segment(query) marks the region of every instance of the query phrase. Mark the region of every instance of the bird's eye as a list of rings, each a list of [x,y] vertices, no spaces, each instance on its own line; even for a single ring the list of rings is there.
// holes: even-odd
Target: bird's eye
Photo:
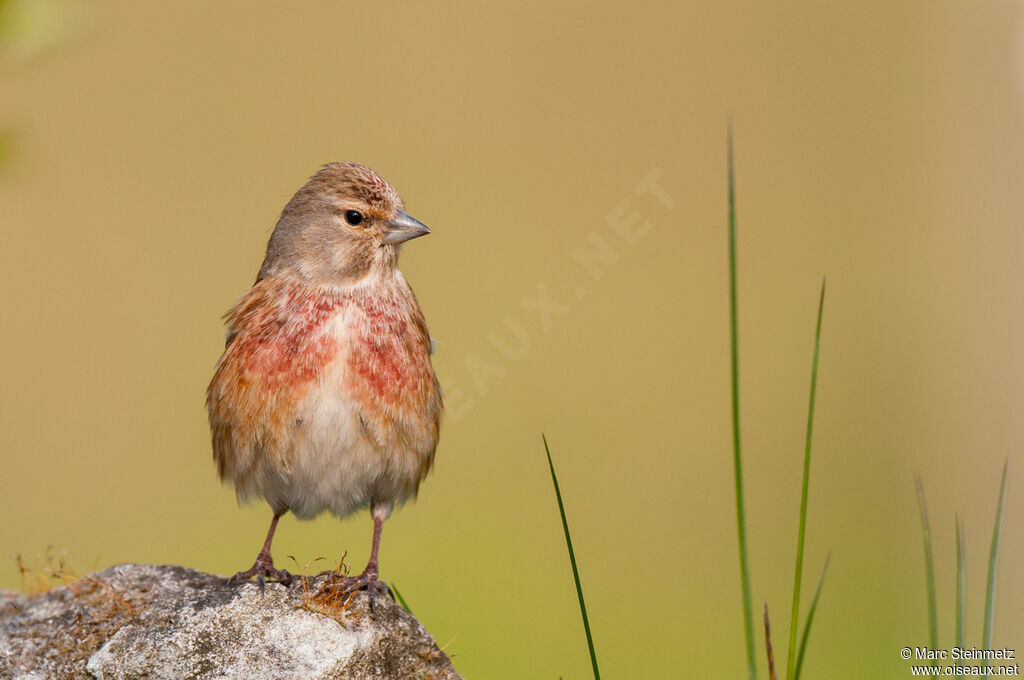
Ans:
[[[363,222],[364,218],[362,214],[358,211],[353,210],[349,210],[345,212],[345,219],[347,223],[353,226],[357,226]]]

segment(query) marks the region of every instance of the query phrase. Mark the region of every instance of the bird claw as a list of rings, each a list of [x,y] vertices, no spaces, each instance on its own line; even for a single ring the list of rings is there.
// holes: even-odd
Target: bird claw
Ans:
[[[227,585],[236,585],[248,581],[255,576],[261,595],[264,594],[265,582],[269,579],[287,586],[292,584],[294,580],[292,575],[288,571],[274,568],[273,562],[268,555],[261,554],[250,569],[239,572],[227,580]]]
[[[352,577],[343,575],[336,572],[328,572],[328,582],[324,585],[324,590],[331,590],[335,587],[339,587],[339,592],[343,595],[350,595],[362,590],[366,590],[369,596],[369,603],[371,611],[375,608],[375,595],[382,593],[388,597],[395,599],[387,584],[379,580],[377,571],[365,571],[360,575]]]

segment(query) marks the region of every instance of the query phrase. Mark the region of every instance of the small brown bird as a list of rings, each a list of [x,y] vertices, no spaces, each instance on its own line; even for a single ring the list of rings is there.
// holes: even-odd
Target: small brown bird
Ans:
[[[356,162],[325,164],[287,203],[269,241],[264,261],[251,291],[226,315],[227,342],[206,395],[214,455],[221,479],[233,482],[240,502],[262,496],[274,511],[267,538],[252,567],[233,576],[230,582],[271,578],[288,584],[292,575],[274,567],[270,546],[279,517],[291,510],[299,519],[311,519],[326,510],[341,518],[369,505],[374,524],[371,556],[361,576],[346,579],[345,590],[377,586],[378,554],[382,524],[396,506],[415,496],[434,459],[442,407],[439,386],[430,362],[431,340],[416,297],[397,266],[399,245],[431,231],[406,213],[399,193],[375,172]]]

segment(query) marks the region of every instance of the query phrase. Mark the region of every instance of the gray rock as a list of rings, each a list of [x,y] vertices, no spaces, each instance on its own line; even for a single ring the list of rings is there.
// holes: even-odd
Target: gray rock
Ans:
[[[377,595],[371,611],[367,592],[360,592],[344,603],[334,590],[322,591],[326,576],[288,587],[268,582],[262,595],[256,585],[227,586],[224,578],[176,566],[126,564],[109,568],[41,595],[28,596],[0,590],[0,677],[21,680],[234,680],[319,680],[407,678],[457,680],[459,676],[431,636],[412,615],[385,595]]]

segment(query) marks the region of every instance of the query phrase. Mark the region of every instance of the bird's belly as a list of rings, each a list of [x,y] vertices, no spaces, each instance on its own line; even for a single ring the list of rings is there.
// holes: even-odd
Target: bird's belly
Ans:
[[[332,385],[322,385],[311,390],[297,409],[293,429],[293,453],[289,469],[271,478],[272,486],[267,493],[280,497],[286,506],[300,518],[312,518],[326,509],[341,518],[370,503],[377,485],[378,457],[373,445],[362,432],[356,405]]]
[[[428,451],[410,444],[406,426],[397,419],[372,417],[360,402],[354,399],[350,384],[345,379],[348,373],[343,358],[327,368],[319,381],[311,387],[296,409],[292,426],[292,453],[288,469],[262,476],[265,481],[263,495],[269,499],[277,498],[299,518],[311,518],[324,511],[343,517],[374,502],[391,506],[400,504],[414,496],[433,454],[433,444]]]

